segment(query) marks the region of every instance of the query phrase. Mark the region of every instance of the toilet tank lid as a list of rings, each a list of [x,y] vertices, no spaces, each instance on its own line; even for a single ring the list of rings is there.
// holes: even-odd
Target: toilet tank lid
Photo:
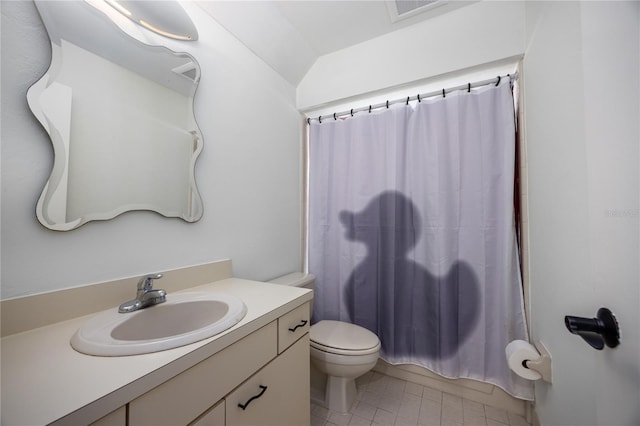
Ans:
[[[300,287],[304,287],[312,283],[315,279],[314,275],[301,272],[295,272],[279,277],[269,281],[270,283]]]

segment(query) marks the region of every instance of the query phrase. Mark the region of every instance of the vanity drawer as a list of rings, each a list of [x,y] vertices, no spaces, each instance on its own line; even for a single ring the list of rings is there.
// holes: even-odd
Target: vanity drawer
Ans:
[[[303,336],[309,332],[310,324],[310,315],[309,304],[308,302],[282,316],[278,320],[278,353],[281,353]]]
[[[277,356],[277,322],[274,321],[166,382],[131,402],[129,410],[129,426],[147,425],[151,426],[170,425],[187,425],[211,407],[213,402],[220,400],[236,386]]]
[[[250,425],[271,426],[301,426],[310,424],[310,408],[309,337],[308,333],[275,359],[232,392],[226,399],[226,426],[246,426]]]

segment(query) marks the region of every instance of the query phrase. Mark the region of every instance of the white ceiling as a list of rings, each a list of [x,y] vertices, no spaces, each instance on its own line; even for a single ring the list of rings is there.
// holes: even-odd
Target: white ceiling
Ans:
[[[422,12],[404,19],[398,19],[393,1],[375,0],[364,1],[340,0],[256,1],[202,1],[197,1],[198,5],[295,87],[299,83],[318,57],[322,56],[426,20],[474,2],[475,1],[459,1],[441,2],[435,7],[427,8]],[[421,0],[401,0],[419,3]]]

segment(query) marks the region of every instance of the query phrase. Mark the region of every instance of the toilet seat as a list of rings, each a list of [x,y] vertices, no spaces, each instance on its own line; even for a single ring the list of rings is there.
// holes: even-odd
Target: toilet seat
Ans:
[[[379,352],[380,346],[380,342],[377,336],[370,331],[360,326],[339,321],[323,320],[313,325],[310,330],[310,343],[311,347],[324,352],[340,355],[353,356],[358,356],[371,354]]]

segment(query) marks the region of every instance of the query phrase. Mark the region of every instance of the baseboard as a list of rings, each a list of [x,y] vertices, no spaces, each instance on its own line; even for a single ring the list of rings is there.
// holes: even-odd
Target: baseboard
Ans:
[[[541,424],[538,416],[535,410],[535,407],[532,407],[531,414],[531,422],[532,426],[541,426]]]
[[[497,387],[490,384],[468,379],[449,379],[438,375],[424,368],[413,365],[392,365],[380,359],[373,370],[383,374],[401,379],[452,394],[480,403],[492,406],[516,414],[520,415],[528,419],[530,418],[530,402],[515,398]]]

